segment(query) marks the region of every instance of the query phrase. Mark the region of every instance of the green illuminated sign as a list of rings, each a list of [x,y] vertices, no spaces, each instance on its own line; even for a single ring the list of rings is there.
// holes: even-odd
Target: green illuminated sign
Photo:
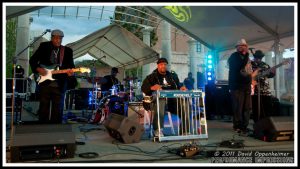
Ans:
[[[178,21],[183,22],[188,22],[191,18],[192,16],[190,7],[186,6],[165,6],[164,8],[168,9],[171,13]]]

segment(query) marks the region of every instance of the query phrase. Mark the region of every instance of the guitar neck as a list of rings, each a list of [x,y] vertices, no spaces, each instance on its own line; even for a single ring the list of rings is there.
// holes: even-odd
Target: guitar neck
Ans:
[[[270,69],[275,69],[280,67],[280,66],[284,65],[284,63],[280,63],[280,64],[274,66]]]
[[[260,76],[264,76],[268,74],[269,74],[272,69],[276,69],[282,66],[283,65],[285,64],[283,63],[279,63],[279,64],[274,66],[267,70],[263,72],[262,72]]]
[[[77,72],[81,70],[79,68],[75,68],[73,69],[69,69],[59,70],[55,70],[51,71],[53,75],[54,74],[57,74],[66,73],[71,70],[74,72]]]

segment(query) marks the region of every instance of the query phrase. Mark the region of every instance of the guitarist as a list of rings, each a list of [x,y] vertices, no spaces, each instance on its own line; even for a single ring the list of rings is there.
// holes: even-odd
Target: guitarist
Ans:
[[[55,80],[54,81],[48,80],[44,81],[39,84],[40,98],[39,111],[38,111],[40,123],[48,123],[57,124],[62,123],[62,119],[64,103],[64,98],[68,85],[68,81],[72,81],[70,79],[76,80],[72,73],[74,71],[70,70],[63,74],[56,74],[52,76]],[[39,47],[36,51],[31,57],[29,62],[33,73],[40,74],[38,75],[45,76],[48,70],[43,67],[46,66],[58,65],[59,69],[70,69],[75,67],[73,57],[73,52],[71,48],[67,47],[61,45],[64,34],[61,30],[56,29],[51,32],[51,41],[41,43]],[[69,88],[73,88],[77,84],[69,83]],[[74,78],[68,78],[72,76]],[[76,81],[72,82],[76,83]]]
[[[264,76],[257,78],[257,77],[253,79],[252,83],[253,91],[252,100],[252,104],[253,110],[252,108],[253,115],[253,119],[255,123],[260,119],[261,119],[269,115],[268,112],[273,112],[272,107],[271,93],[270,90],[269,83],[267,79],[269,78],[273,78],[276,74],[275,69],[270,69],[269,65],[262,61],[262,58],[266,55],[260,50],[256,50],[253,54],[254,59],[255,60],[251,61],[252,69],[255,70],[259,69],[260,74],[261,73],[266,71],[270,72]],[[259,86],[260,102],[260,108],[258,112],[258,88]]]

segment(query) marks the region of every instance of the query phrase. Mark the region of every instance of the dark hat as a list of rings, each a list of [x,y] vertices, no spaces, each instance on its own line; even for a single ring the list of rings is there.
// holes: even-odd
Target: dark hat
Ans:
[[[64,37],[64,33],[60,30],[58,29],[56,29],[51,32],[51,36],[59,36]]]
[[[114,72],[118,73],[118,68],[114,67],[110,70],[112,70]]]
[[[254,58],[262,58],[266,55],[260,50],[256,50],[254,54],[253,53]]]
[[[168,64],[168,62],[166,58],[159,58],[157,62],[157,64],[162,63],[163,63],[163,62]]]

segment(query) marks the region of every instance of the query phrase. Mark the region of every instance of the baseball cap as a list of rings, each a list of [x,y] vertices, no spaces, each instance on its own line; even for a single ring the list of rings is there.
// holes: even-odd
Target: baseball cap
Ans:
[[[64,33],[60,30],[58,29],[56,29],[51,32],[51,36],[59,36],[64,37]]]

